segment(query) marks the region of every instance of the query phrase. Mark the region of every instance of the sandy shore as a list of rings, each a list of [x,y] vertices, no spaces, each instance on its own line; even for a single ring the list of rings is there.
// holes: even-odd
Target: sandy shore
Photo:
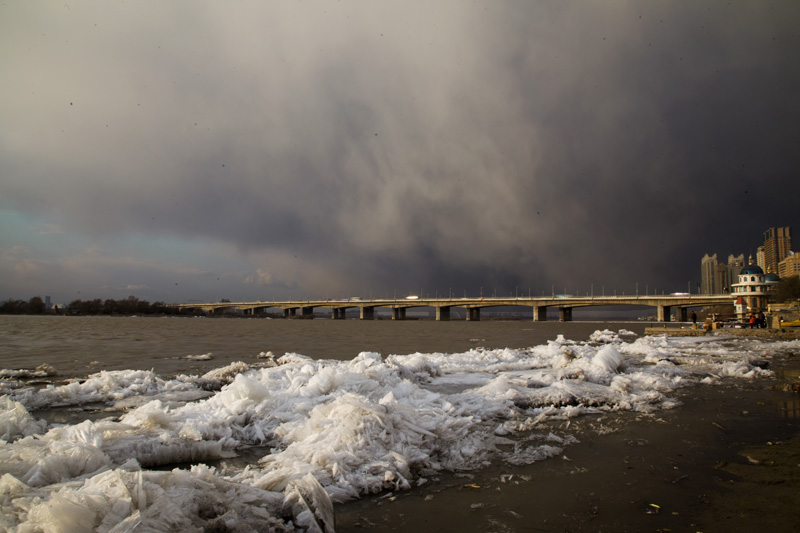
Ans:
[[[570,432],[577,430],[581,443],[565,448],[563,456],[523,467],[496,465],[466,477],[443,475],[433,482],[410,491],[360,500],[337,507],[337,532],[368,531],[464,531],[487,532],[540,531],[562,532],[687,531],[695,532],[764,531],[800,531],[800,435],[800,395],[796,391],[800,373],[800,354],[771,362],[776,378],[711,386],[690,386],[680,392],[682,407],[648,416],[629,413],[585,417],[571,421]]]

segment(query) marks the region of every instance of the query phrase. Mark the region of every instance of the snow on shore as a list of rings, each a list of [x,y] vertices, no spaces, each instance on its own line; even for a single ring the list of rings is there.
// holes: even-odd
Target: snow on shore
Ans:
[[[800,343],[717,337],[646,337],[633,340],[628,331],[594,333],[590,342],[575,342],[562,338],[527,349],[477,349],[455,354],[434,353],[387,356],[365,351],[351,361],[314,360],[295,353],[282,356],[275,366],[252,368],[238,362],[201,376],[180,376],[168,380],[145,371],[101,372],[67,385],[10,389],[0,400],[0,527],[10,531],[201,531],[212,527],[234,531],[273,530],[333,530],[332,503],[386,490],[405,490],[442,471],[478,469],[497,459],[515,466],[555,456],[575,440],[572,435],[551,433],[541,422],[593,413],[627,410],[646,413],[677,406],[672,392],[687,383],[713,384],[723,379],[754,379],[772,374],[758,363],[766,352],[775,355],[800,349]],[[111,411],[108,418],[68,425],[50,424],[35,418],[37,409],[100,403]],[[262,459],[243,468],[222,461],[216,468],[205,465],[249,449],[264,450]],[[169,471],[148,469],[179,464],[194,465]]]

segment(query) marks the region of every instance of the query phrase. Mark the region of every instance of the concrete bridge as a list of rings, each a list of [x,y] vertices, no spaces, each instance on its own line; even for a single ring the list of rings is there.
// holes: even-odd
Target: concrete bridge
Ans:
[[[572,309],[579,307],[622,305],[650,306],[656,308],[658,322],[669,322],[673,308],[679,321],[688,321],[688,308],[732,304],[731,295],[685,295],[578,296],[522,297],[433,298],[373,299],[352,298],[341,300],[302,300],[171,304],[166,307],[177,309],[194,309],[205,312],[229,309],[240,310],[247,314],[263,313],[268,309],[281,309],[285,317],[313,318],[315,308],[329,308],[333,319],[344,319],[347,309],[358,309],[362,320],[374,319],[376,308],[390,309],[392,320],[405,320],[407,309],[429,307],[435,309],[436,320],[446,321],[450,319],[452,308],[464,308],[467,321],[480,321],[480,309],[496,307],[525,307],[533,309],[533,321],[546,321],[546,311],[550,306],[559,309],[559,321],[572,321]]]

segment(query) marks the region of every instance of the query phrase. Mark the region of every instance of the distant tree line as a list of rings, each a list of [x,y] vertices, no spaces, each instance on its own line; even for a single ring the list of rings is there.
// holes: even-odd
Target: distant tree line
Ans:
[[[134,296],[121,300],[107,299],[75,300],[64,306],[55,306],[49,310],[41,297],[34,296],[27,301],[10,299],[0,305],[0,314],[53,314],[76,315],[142,315],[165,314],[182,314],[177,311],[166,307],[163,302],[157,302],[151,303],[145,300],[140,300]]]
[[[42,314],[47,312],[45,303],[40,296],[36,296],[27,301],[10,299],[4,302],[0,306],[0,314]]]

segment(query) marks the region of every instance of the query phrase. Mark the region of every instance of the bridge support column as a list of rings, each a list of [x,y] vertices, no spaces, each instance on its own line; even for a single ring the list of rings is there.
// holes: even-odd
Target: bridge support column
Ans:
[[[392,320],[404,320],[406,317],[406,308],[393,308],[392,311]]]
[[[313,310],[314,312],[314,308],[309,306],[310,307],[301,307],[300,309],[300,313],[303,319],[304,318],[310,319],[314,317]]]
[[[436,307],[436,321],[450,321],[450,307],[442,306],[444,307]]]
[[[533,306],[533,321],[547,321],[547,306]]]
[[[360,308],[360,320],[374,320],[374,307],[370,306],[365,306]]]
[[[480,321],[480,310],[479,306],[474,308],[466,308],[466,320],[469,321]]]
[[[657,305],[657,320],[660,322],[671,322],[671,307],[667,305]]]
[[[294,316],[296,312],[296,309],[290,308],[286,308],[288,309],[283,309],[283,314],[284,318],[289,318]]]
[[[680,308],[676,308],[676,315],[677,321],[682,322],[687,322],[688,320],[688,310],[687,308],[679,307]]]
[[[559,309],[559,319],[561,322],[572,321],[572,308],[566,307],[562,307],[560,308]]]
[[[345,319],[346,313],[346,308],[332,308],[332,319],[339,320]]]

